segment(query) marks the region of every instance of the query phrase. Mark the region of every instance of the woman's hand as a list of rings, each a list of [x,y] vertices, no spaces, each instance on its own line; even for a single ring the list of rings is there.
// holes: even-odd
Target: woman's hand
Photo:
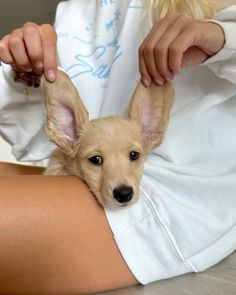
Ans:
[[[219,25],[209,21],[196,20],[176,13],[166,14],[164,18],[156,22],[139,49],[139,68],[143,84],[148,87],[152,79],[158,84],[162,86],[165,80],[172,80],[176,74],[180,72],[181,68],[202,63],[204,61],[215,54],[224,46],[225,38],[223,30]]]
[[[56,61],[56,44],[57,38],[56,33],[54,29],[51,25],[47,24],[39,25],[31,22],[27,22],[23,27],[15,30],[8,35],[4,36],[0,41],[0,61],[11,65],[13,69],[17,71],[24,72],[30,72],[32,71],[40,74],[45,73],[48,80],[53,82],[56,77],[57,62]]]

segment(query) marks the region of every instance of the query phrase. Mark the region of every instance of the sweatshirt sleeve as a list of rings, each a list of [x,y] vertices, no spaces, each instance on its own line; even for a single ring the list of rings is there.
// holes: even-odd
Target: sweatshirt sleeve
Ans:
[[[40,88],[29,88],[29,93],[25,94],[25,86],[20,83],[16,83],[13,78],[13,73],[10,66],[3,63],[0,67],[0,134],[12,147],[12,152],[18,161],[37,161],[48,157],[54,147],[49,141],[44,131],[44,125],[45,115]]]
[[[225,36],[225,43],[223,48],[216,54],[205,61],[202,65],[206,65],[208,67],[219,77],[227,80],[235,84],[236,82],[236,5],[232,5],[223,10],[216,14],[214,18],[209,21],[216,23],[221,26],[224,32]]]

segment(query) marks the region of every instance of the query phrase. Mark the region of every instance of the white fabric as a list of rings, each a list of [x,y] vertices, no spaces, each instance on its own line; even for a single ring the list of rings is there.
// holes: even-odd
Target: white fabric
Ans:
[[[144,175],[141,186],[142,192],[141,200],[136,205],[117,211],[106,210],[107,217],[120,251],[131,270],[140,282],[144,284],[160,279],[175,276],[192,271],[202,271],[220,260],[236,249],[236,24],[236,6],[232,6],[217,14],[215,21],[223,28],[226,38],[225,46],[219,53],[207,60],[204,64],[183,70],[174,80],[176,97],[171,113],[171,118],[163,144],[152,152],[145,162]],[[58,33],[58,60],[61,67],[70,75],[80,94],[92,118],[109,115],[124,113],[139,76],[137,50],[141,40],[139,36],[139,16],[142,10],[141,1],[101,0],[73,0],[59,3],[55,25]],[[12,81],[10,67],[4,64],[0,73],[0,133],[13,145],[13,153],[19,160],[28,161],[43,159],[49,155],[53,148],[46,138],[43,129],[44,113],[39,90],[30,90],[30,96],[24,97],[23,86]]]

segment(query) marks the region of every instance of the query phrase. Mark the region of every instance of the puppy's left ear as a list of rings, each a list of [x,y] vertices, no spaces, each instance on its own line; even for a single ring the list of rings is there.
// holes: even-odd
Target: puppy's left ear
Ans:
[[[42,76],[41,81],[42,94],[47,113],[47,118],[45,126],[46,132],[50,140],[54,142],[66,155],[73,155],[74,149],[78,141],[82,131],[88,123],[89,119],[88,113],[75,87],[69,77],[62,71],[58,70],[56,82],[52,83],[46,80],[45,76]]]
[[[174,98],[174,92],[172,82],[166,81],[163,86],[159,86],[152,82],[150,86],[146,88],[140,81],[135,90],[129,106],[128,113],[129,119],[134,120],[140,125],[141,133],[146,150],[148,151],[159,145],[162,141],[164,134],[168,124],[170,111]]]

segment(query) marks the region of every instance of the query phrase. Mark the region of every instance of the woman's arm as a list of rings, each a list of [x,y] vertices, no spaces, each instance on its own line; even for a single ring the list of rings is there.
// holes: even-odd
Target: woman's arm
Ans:
[[[218,77],[225,79],[235,84],[236,84],[236,78],[235,80],[236,74],[236,5],[233,5],[219,12],[211,22],[213,22],[221,26],[224,32],[225,38],[225,43],[223,48],[218,53],[206,60],[203,64],[210,68],[214,73]]]
[[[13,69],[20,73],[25,73],[32,71],[39,74],[45,73],[49,80],[53,81],[55,78],[55,72],[57,67],[56,58],[56,33],[52,26],[48,25],[43,25],[39,26],[33,23],[27,23],[21,28],[15,30],[0,40],[0,61],[4,63],[0,67],[0,135],[13,147],[12,151],[17,160],[22,161],[33,161],[40,160],[49,156],[53,148],[44,132],[44,122],[45,114],[42,101],[41,88],[30,87],[26,92],[26,85],[14,82],[15,76]]]
[[[173,79],[175,75],[179,73],[183,67],[201,64],[205,61],[206,64],[211,64],[230,59],[236,60],[236,10],[236,6],[231,6],[220,12],[216,15],[215,20],[201,21],[177,14],[173,13],[168,15],[156,23],[140,47],[139,52],[139,65],[140,71],[144,84],[148,85],[152,79],[162,85],[165,80]],[[212,66],[215,68],[221,67],[222,63]]]

